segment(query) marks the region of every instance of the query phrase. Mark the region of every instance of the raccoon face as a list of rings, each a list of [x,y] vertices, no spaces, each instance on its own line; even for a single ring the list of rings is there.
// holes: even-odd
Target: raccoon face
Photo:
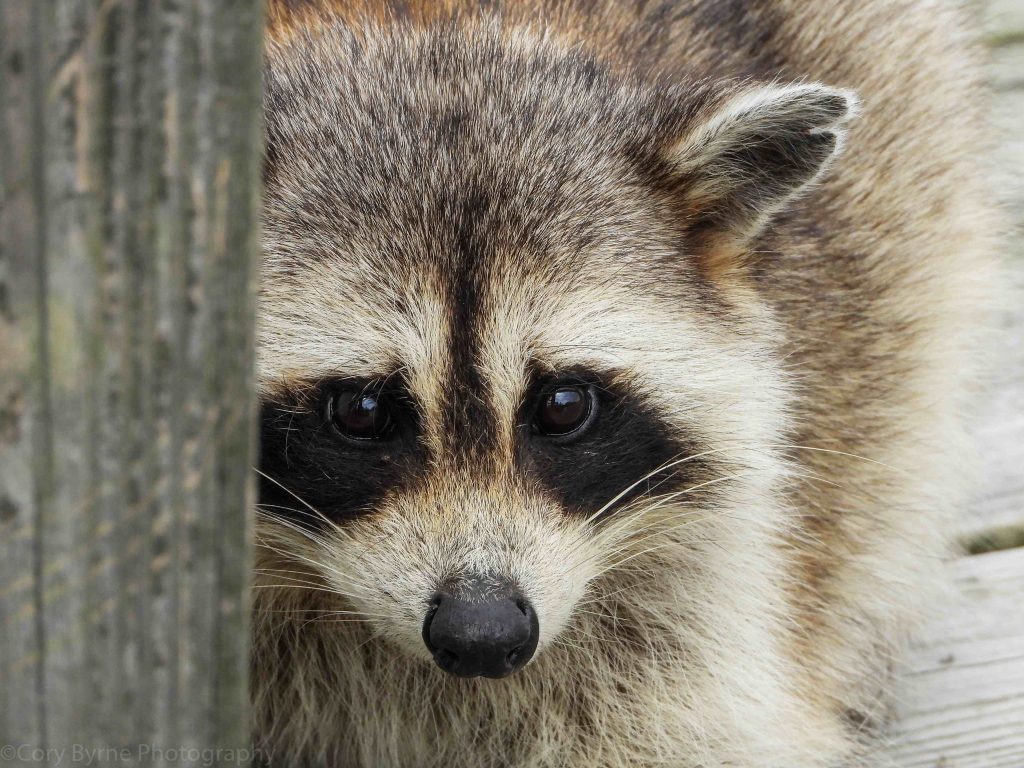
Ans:
[[[309,609],[354,614],[389,644],[457,675],[501,677],[519,668],[586,612],[586,601],[668,542],[693,554],[695,569],[707,542],[748,541],[747,529],[781,525],[762,505],[773,490],[786,400],[771,318],[757,300],[741,258],[760,229],[832,156],[851,103],[846,94],[819,86],[640,86],[577,53],[484,30],[470,40],[449,29],[380,40],[328,27],[319,36],[272,49],[267,76],[268,146],[259,340],[262,405],[260,524],[263,566],[304,592]]]

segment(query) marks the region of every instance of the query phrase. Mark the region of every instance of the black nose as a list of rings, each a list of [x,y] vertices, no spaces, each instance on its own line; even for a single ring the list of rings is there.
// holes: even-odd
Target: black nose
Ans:
[[[519,669],[527,663],[536,649],[539,635],[539,626],[536,614],[527,600],[513,592],[506,591],[497,595],[474,589],[457,593],[442,590],[436,595],[424,621],[423,637],[437,664],[445,671],[460,677],[484,676],[490,678],[504,677]]]

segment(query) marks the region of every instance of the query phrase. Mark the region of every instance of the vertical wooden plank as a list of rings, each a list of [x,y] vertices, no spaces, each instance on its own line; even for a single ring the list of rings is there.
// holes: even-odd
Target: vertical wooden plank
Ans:
[[[39,609],[42,603],[42,564],[37,540],[39,531],[33,456],[41,400],[38,346],[40,305],[38,268],[41,262],[40,227],[31,215],[40,183],[38,163],[23,149],[41,121],[39,106],[31,103],[28,95],[39,78],[39,53],[29,48],[30,14],[27,4],[6,4],[0,7],[0,60],[4,70],[0,82],[0,109],[4,109],[0,132],[0,215],[4,232],[0,240],[0,366],[0,511],[0,547],[0,608],[3,705],[0,709],[0,750],[27,743],[36,744],[46,742],[42,667],[37,650],[45,640]],[[17,755],[4,754],[5,762],[18,765]]]
[[[98,754],[91,764],[192,764],[188,750],[247,747],[247,585],[253,457],[253,320],[259,196],[262,8],[252,0],[59,0],[6,0],[0,4],[0,187],[0,628],[0,743],[55,750],[124,749]],[[39,765],[28,752],[1,762]]]
[[[214,239],[211,244],[220,272],[221,293],[245,297],[249,302],[242,314],[220,303],[214,322],[223,335],[215,352],[220,376],[211,382],[210,400],[222,404],[217,432],[225,437],[217,452],[220,459],[215,508],[219,509],[218,530],[217,679],[215,708],[218,739],[230,744],[246,744],[249,738],[248,721],[234,714],[249,711],[249,654],[239,652],[239,638],[249,637],[249,543],[234,532],[250,528],[253,500],[233,491],[250,485],[255,428],[250,425],[253,420],[252,372],[254,367],[256,270],[251,265],[260,243],[257,221],[261,203],[259,182],[262,159],[255,149],[261,148],[262,122],[252,119],[248,133],[238,133],[217,114],[217,124],[226,158],[216,166],[214,181],[216,208],[220,215],[213,230]],[[208,29],[231,30],[225,38],[210,38],[216,81],[221,82],[240,76],[248,78],[249,89],[220,88],[216,109],[229,114],[262,114],[262,18],[226,3],[203,5],[213,13]],[[247,67],[238,73],[238,49],[248,49]]]

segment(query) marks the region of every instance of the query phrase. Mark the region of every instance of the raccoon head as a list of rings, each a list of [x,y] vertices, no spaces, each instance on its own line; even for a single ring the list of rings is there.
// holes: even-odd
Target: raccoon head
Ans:
[[[818,175],[836,151],[853,101],[847,93],[813,84],[641,83],[578,52],[488,27],[470,36],[451,29],[359,36],[329,27],[271,49],[267,74],[267,160],[258,347],[262,401],[261,514],[262,571],[275,585],[293,587],[305,609],[362,620],[385,643],[457,675],[501,677],[523,666],[616,587],[637,602],[664,591],[698,609],[699,589],[684,597],[656,571],[671,550],[671,568],[696,572],[730,559],[707,551],[720,546],[742,564],[755,555],[741,550],[784,525],[771,507],[787,398],[773,321],[753,290],[745,258],[770,217]]]

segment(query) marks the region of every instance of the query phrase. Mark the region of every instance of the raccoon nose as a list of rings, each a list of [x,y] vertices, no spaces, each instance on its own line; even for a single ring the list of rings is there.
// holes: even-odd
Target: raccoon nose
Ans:
[[[526,665],[536,649],[539,635],[538,619],[530,603],[516,594],[474,600],[472,596],[441,592],[436,595],[424,622],[423,637],[437,664],[448,673],[460,677],[484,676],[490,678],[504,677]]]

